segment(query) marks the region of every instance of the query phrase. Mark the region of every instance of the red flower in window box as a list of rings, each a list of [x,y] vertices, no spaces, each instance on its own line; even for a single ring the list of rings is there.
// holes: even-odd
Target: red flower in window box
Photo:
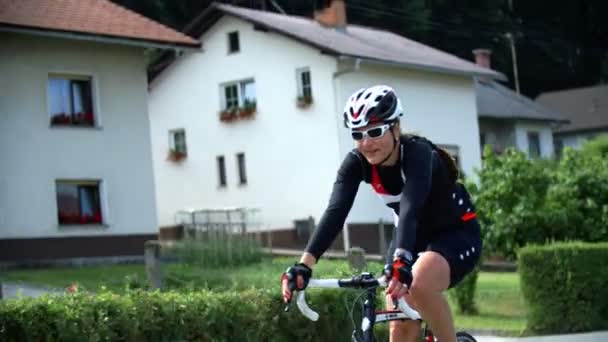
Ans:
[[[297,106],[300,108],[306,108],[312,105],[313,101],[312,96],[299,96],[297,99]]]
[[[234,109],[229,109],[221,111],[220,114],[220,120],[223,122],[229,122],[233,121],[237,119],[237,112],[236,108],[232,108]]]
[[[95,213],[94,213],[91,219],[92,222],[95,223],[102,223],[102,220],[101,213],[97,212]]]
[[[69,125],[73,122],[71,116],[64,113],[57,113],[51,117],[51,124],[54,125]]]
[[[167,159],[176,162],[181,161],[187,157],[187,155],[185,152],[179,151],[172,149],[170,149],[168,155]]]

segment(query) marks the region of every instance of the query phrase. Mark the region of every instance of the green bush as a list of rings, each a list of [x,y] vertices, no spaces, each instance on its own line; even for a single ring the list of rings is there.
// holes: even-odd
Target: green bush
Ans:
[[[475,298],[476,286],[478,277],[479,269],[475,268],[472,272],[467,275],[460,283],[453,288],[448,291],[449,296],[456,302],[458,313],[468,314],[473,315],[478,313],[478,310],[475,304]]]
[[[518,249],[530,243],[541,244],[555,241],[578,240],[591,242],[608,240],[608,159],[602,156],[604,149],[601,140],[590,142],[580,150],[566,149],[563,158],[558,162],[551,160],[529,160],[524,153],[510,148],[501,155],[492,154],[488,147],[484,152],[484,163],[482,169],[478,171],[479,184],[468,183],[482,227],[484,243],[484,254],[501,255],[511,260],[515,259]]]
[[[123,295],[104,292],[94,295],[79,293],[63,296],[15,299],[0,302],[0,341],[81,341],[85,335],[87,341],[244,341],[349,341],[353,326],[348,313],[358,292],[352,291],[308,291],[307,296],[310,306],[320,314],[319,322],[312,322],[302,316],[294,303],[289,313],[283,312],[284,306],[277,290],[251,290],[239,292],[215,292],[203,291],[190,293],[129,291]],[[386,337],[387,325],[378,327],[378,332]],[[360,315],[360,308],[356,306],[354,312],[355,316]]]
[[[479,187],[471,187],[471,193],[477,209],[478,216],[481,222],[484,239],[484,250],[500,254],[510,259],[514,259],[517,249],[529,242],[543,242],[546,237],[545,222],[546,214],[543,208],[547,190],[551,182],[551,175],[548,171],[547,161],[541,162],[528,159],[524,153],[513,149],[506,150],[504,154],[499,156],[491,153],[490,148],[485,148],[483,168],[478,172],[479,178]]]
[[[548,334],[577,332],[608,329],[608,268],[605,264],[608,260],[608,243],[592,243],[571,242],[541,246],[533,245],[525,247],[520,250],[518,264],[522,290],[528,309],[528,329],[534,333]]]
[[[547,194],[546,207],[548,222],[547,226],[548,234],[557,237],[561,240],[573,239],[591,242],[608,240],[608,159],[602,156],[595,148],[584,149],[580,151],[567,149],[556,170],[554,183],[549,189]],[[592,144],[587,146],[597,146]]]

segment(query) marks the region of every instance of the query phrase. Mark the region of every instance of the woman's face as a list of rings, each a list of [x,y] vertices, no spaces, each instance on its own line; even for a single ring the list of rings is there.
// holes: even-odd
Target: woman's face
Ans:
[[[370,164],[376,165],[384,161],[393,150],[395,142],[394,140],[398,133],[391,134],[390,130],[398,130],[398,124],[391,127],[390,125],[382,123],[376,123],[374,124],[370,124],[362,128],[357,128],[352,130],[353,138],[355,141],[356,148],[360,151]]]

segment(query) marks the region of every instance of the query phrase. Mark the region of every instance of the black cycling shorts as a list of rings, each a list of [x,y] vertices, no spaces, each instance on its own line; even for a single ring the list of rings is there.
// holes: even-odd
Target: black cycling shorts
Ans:
[[[480,226],[477,219],[473,219],[466,222],[462,222],[458,227],[443,231],[434,236],[426,243],[424,248],[414,251],[414,264],[420,253],[427,251],[432,251],[437,253],[444,257],[448,263],[450,270],[450,282],[449,289],[458,284],[465,276],[473,270],[479,261],[482,249],[482,244],[480,232]],[[394,250],[394,243],[392,240],[386,255],[386,263],[392,263]]]

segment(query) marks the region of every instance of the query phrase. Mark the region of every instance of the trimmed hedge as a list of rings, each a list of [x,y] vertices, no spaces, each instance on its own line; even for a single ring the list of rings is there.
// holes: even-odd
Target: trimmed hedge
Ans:
[[[289,313],[283,312],[284,306],[276,291],[254,289],[237,293],[233,292],[220,293],[207,291],[188,293],[131,291],[121,296],[110,292],[94,295],[78,293],[61,296],[45,296],[34,299],[28,298],[0,302],[0,341],[82,341],[84,337],[88,341],[295,341],[349,341],[353,326],[346,309],[350,310],[357,293],[353,291],[308,291],[307,298],[312,308],[320,313],[319,322],[312,322],[301,315],[294,302]],[[388,330],[387,325],[378,325],[377,334],[386,337]],[[354,311],[355,319],[361,313],[357,305]]]
[[[528,307],[528,330],[537,333],[549,334],[590,331],[608,329],[608,243],[594,243],[570,242],[542,246],[534,245],[522,248],[519,253],[519,269],[523,294]]]

